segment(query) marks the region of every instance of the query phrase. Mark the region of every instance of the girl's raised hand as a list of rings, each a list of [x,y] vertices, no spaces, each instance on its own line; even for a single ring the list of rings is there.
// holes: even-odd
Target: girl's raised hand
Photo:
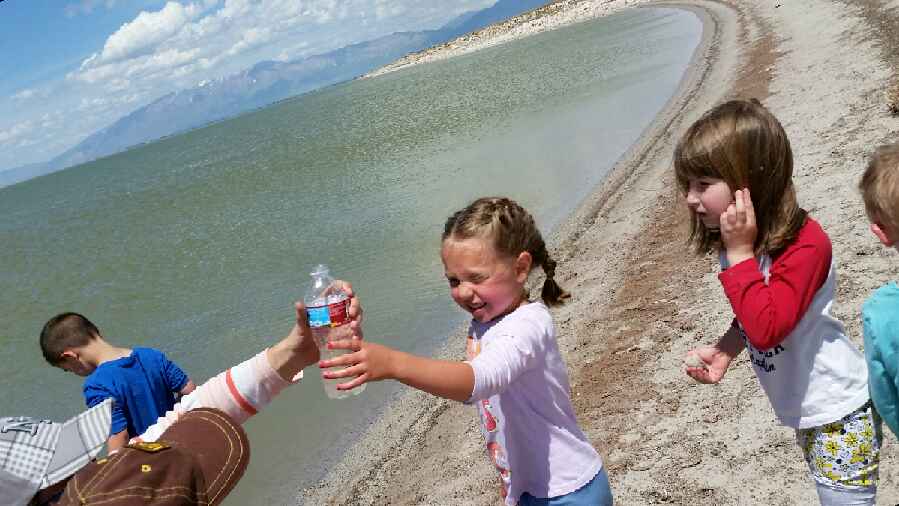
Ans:
[[[748,187],[741,190],[737,190],[734,195],[735,199],[720,216],[720,233],[729,264],[734,265],[754,257],[754,245],[757,234],[756,218]]]
[[[321,360],[318,365],[322,369],[342,366],[346,369],[323,371],[323,377],[327,379],[352,378],[349,382],[336,385],[338,390],[349,390],[365,383],[391,378],[390,366],[392,362],[391,357],[393,350],[384,346],[355,339],[329,342],[328,349],[342,349],[349,350],[349,353],[327,360]]]

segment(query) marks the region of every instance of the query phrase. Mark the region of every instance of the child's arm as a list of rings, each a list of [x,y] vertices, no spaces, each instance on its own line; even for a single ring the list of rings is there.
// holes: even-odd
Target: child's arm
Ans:
[[[169,391],[180,396],[190,393],[195,387],[192,381],[182,369],[173,361],[168,358],[163,352],[159,351],[161,358],[162,375]]]
[[[319,352],[312,338],[306,319],[305,306],[295,303],[296,322],[290,333],[278,343],[249,359],[218,374],[184,397],[175,407],[137,438],[143,441],[154,441],[185,412],[202,407],[208,407],[222,410],[241,424],[269,404],[283,389],[302,378],[301,369],[318,361]],[[361,339],[361,329],[362,309],[350,286],[347,282],[343,288],[350,296],[349,316],[354,335]]]
[[[125,446],[128,442],[130,437],[127,428],[127,419],[122,405],[111,392],[103,385],[90,382],[86,382],[84,386],[84,392],[86,404],[88,408],[94,407],[109,398],[114,400],[111,410],[110,436],[107,440],[107,451],[111,452]]]
[[[440,397],[463,402],[470,398],[474,389],[475,378],[472,366],[465,362],[438,360],[418,356],[392,349],[378,344],[356,340],[347,340],[330,343],[329,347],[336,349],[347,349],[353,352],[332,359],[320,362],[319,367],[350,366],[343,370],[323,372],[323,378],[347,378],[354,377],[351,381],[338,385],[338,390],[348,390],[364,383],[389,379],[397,380],[409,386]]]
[[[127,444],[129,440],[129,436],[127,430],[123,430],[109,437],[107,441],[107,452],[110,453],[119,449]]]
[[[874,347],[865,346],[865,352],[869,374],[868,378],[873,400],[880,416],[895,434],[899,434],[899,427],[897,423],[899,416],[897,412],[899,405],[899,384],[899,378],[888,372],[889,368],[884,362],[878,350]]]
[[[178,392],[180,396],[188,395],[189,394],[195,390],[196,386],[194,382],[188,378],[187,382],[182,389]]]
[[[723,378],[730,364],[745,348],[745,344],[740,334],[736,319],[731,326],[714,346],[698,348],[690,351],[687,356],[692,354],[701,360],[704,366],[687,365],[685,371],[688,375],[700,383],[712,384],[717,383]]]
[[[315,363],[319,360],[319,351],[311,335],[311,331],[308,325],[305,305],[295,302],[296,322],[288,336],[266,351],[266,358],[271,367],[284,379],[288,381],[297,380],[304,368]],[[351,320],[351,327],[358,336],[361,318],[361,309],[356,298],[351,296],[350,316]]]
[[[128,421],[124,409],[124,405],[113,393],[107,385],[100,381],[96,381],[94,377],[90,377],[84,382],[83,390],[86,407],[91,408],[110,398],[113,400],[111,412],[110,436],[107,441],[110,450],[123,446],[127,443],[129,436],[127,428]]]
[[[338,390],[347,390],[366,382],[384,379],[396,379],[407,385],[441,397],[463,402],[484,399],[502,392],[522,374],[542,364],[547,340],[551,337],[539,323],[523,321],[495,336],[490,345],[485,347],[471,362],[444,361],[420,357],[397,351],[377,344],[346,340],[330,343],[332,349],[347,349],[353,352],[319,364],[322,369],[342,365],[351,366],[344,370],[324,372],[324,378],[345,378],[359,376],[347,383],[338,385]]]
[[[895,344],[894,334],[895,326],[877,325],[874,314],[876,314],[875,303],[870,300],[864,304],[862,312],[864,347],[864,352],[868,369],[869,390],[874,404],[882,419],[895,434],[899,434],[899,378],[895,359],[891,360],[887,359],[890,355],[895,356],[890,350]],[[877,329],[883,330],[888,327],[893,333],[877,335]],[[886,353],[882,353],[881,346],[886,348]]]
[[[826,235],[817,228],[806,231],[778,257],[769,270],[767,284],[754,257],[753,248],[757,233],[753,207],[748,189],[735,192],[735,201],[721,217],[721,235],[730,267],[718,276],[737,318],[742,325],[748,339],[753,346],[761,350],[768,350],[781,343],[794,329],[810,306],[815,295],[828,276],[831,262],[831,245]]]
[[[319,350],[312,337],[308,324],[305,306],[299,302],[295,304],[296,316],[296,322],[289,335],[280,342],[267,350],[267,357],[268,361],[281,377],[289,381],[296,381],[306,366],[316,363],[319,359]],[[363,310],[359,301],[354,292],[350,283],[339,280],[335,282],[342,284],[342,290],[349,296],[350,304],[348,311],[350,321],[349,325],[353,332],[353,336],[359,340],[363,339],[362,328]]]

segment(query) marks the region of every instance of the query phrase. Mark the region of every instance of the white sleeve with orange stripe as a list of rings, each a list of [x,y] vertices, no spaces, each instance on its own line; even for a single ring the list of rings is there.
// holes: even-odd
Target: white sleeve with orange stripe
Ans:
[[[191,393],[185,396],[168,412],[142,434],[133,439],[146,442],[155,441],[179,418],[180,414],[197,408],[214,408],[222,410],[240,424],[266,406],[282,389],[302,379],[302,371],[290,382],[282,378],[271,366],[266,357],[266,349],[258,354],[244,362],[218,374],[198,387]]]

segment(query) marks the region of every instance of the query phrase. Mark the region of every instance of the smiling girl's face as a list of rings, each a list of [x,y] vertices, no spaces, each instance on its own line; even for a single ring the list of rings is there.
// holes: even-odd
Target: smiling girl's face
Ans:
[[[734,200],[733,193],[726,182],[722,179],[707,177],[690,179],[686,195],[686,202],[691,211],[697,216],[706,228],[716,230],[720,227],[720,217]]]
[[[524,287],[531,265],[530,253],[523,252],[517,258],[499,255],[495,248],[482,238],[457,239],[450,237],[443,241],[441,253],[447,279],[449,283],[453,300],[479,322],[487,322],[511,312],[526,301]]]

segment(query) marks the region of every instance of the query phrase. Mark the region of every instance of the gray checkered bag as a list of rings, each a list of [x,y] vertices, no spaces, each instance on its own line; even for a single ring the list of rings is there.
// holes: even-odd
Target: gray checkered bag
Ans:
[[[63,423],[59,423],[27,417],[12,417],[0,418],[0,505],[26,505],[37,491],[54,484],[70,476],[84,466],[99,453],[110,435],[112,399],[106,400]]]

